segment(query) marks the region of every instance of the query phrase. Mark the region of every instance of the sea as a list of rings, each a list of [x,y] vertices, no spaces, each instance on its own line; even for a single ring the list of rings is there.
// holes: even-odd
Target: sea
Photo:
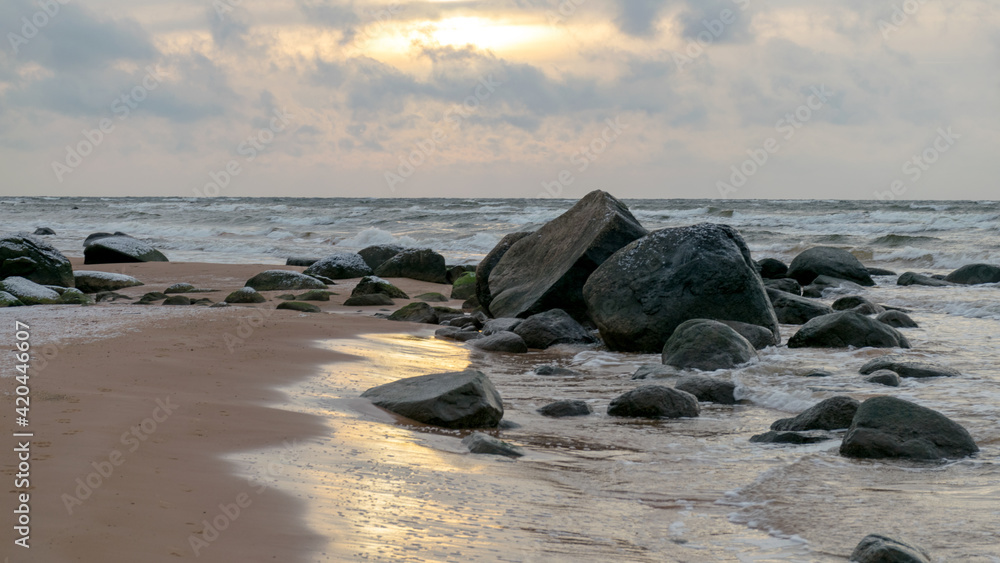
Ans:
[[[864,535],[877,532],[924,547],[933,561],[1000,563],[1000,284],[948,287],[897,286],[895,275],[884,275],[862,293],[873,302],[905,309],[920,327],[903,330],[913,348],[893,352],[958,369],[961,377],[904,380],[898,389],[867,383],[857,369],[886,351],[867,348],[835,350],[766,348],[751,365],[711,374],[734,380],[741,402],[738,406],[703,405],[699,418],[667,421],[621,420],[605,415],[610,399],[642,383],[630,378],[640,365],[660,363],[659,355],[614,353],[600,346],[561,346],[514,357],[478,352],[463,345],[434,338],[432,327],[319,343],[358,360],[325,366],[319,376],[286,389],[282,407],[328,419],[330,434],[281,448],[249,452],[231,458],[234,470],[301,498],[310,528],[331,540],[317,561],[749,561],[844,562]],[[93,231],[122,231],[152,243],[173,261],[281,264],[289,257],[312,257],[387,243],[436,249],[454,264],[475,264],[507,233],[537,228],[572,206],[573,200],[535,199],[70,198],[7,197],[0,199],[0,231],[28,231],[47,226],[58,234],[46,238],[68,256],[82,256],[82,240]],[[869,267],[942,275],[971,262],[1000,263],[1000,203],[988,201],[623,200],[647,230],[709,222],[730,224],[741,232],[755,258],[790,259],[817,244],[847,249]],[[849,460],[838,455],[839,440],[800,446],[761,445],[748,441],[777,419],[792,416],[828,397],[845,394],[860,400],[887,393],[939,411],[966,427],[982,450],[974,457],[937,463]],[[505,401],[505,419],[516,424],[497,435],[524,448],[528,455],[515,461],[464,453],[458,433],[403,423],[357,398],[366,389],[398,378],[472,367],[490,375]],[[583,399],[593,406],[593,416],[548,420],[535,410],[559,399]],[[569,367],[576,376],[538,376],[538,365]],[[822,296],[828,304],[844,293],[834,288]],[[799,327],[781,325],[783,343]],[[828,377],[805,377],[817,370],[829,372]],[[674,376],[654,382],[671,386]]]

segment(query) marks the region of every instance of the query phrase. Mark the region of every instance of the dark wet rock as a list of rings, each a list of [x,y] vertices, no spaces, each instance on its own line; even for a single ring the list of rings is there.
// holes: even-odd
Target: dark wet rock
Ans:
[[[876,320],[895,328],[918,328],[918,324],[914,320],[904,313],[896,310],[889,310],[877,315]]]
[[[812,283],[807,286],[803,287],[802,294],[804,297],[817,298],[823,297],[823,293],[828,290],[834,290],[841,293],[859,293],[865,290],[861,285],[850,281],[822,275],[814,279]]]
[[[264,296],[251,287],[243,287],[229,294],[224,301],[231,304],[264,303],[266,300]]]
[[[683,369],[697,369],[705,371],[712,371],[720,369],[729,369],[757,358],[756,350],[749,342],[733,329],[719,322],[705,319],[693,319],[680,324],[665,345],[661,354],[663,364]]]
[[[173,284],[165,289],[164,292],[166,294],[173,294],[188,293],[196,291],[197,288],[193,285],[189,283],[182,283]]]
[[[36,236],[49,236],[56,235],[56,233],[53,229],[46,227],[38,227],[32,234]]]
[[[461,317],[453,318],[448,323],[450,326],[461,327],[469,329],[479,330],[484,325],[480,318],[473,316],[463,316]]]
[[[945,277],[945,281],[958,284],[969,285],[974,285],[1000,282],[1000,266],[985,264],[969,264],[958,269],[949,274]]]
[[[421,301],[428,302],[446,302],[450,300],[447,297],[440,293],[433,292],[431,293],[426,293],[419,295],[417,295],[414,299]]]
[[[864,364],[859,370],[861,374],[867,375],[879,370],[889,370],[897,373],[900,377],[913,378],[952,377],[961,376],[961,373],[954,369],[926,362],[908,360],[901,356],[892,354],[873,359]]]
[[[434,283],[446,283],[445,258],[431,249],[405,249],[382,264],[375,272],[376,276],[390,278],[406,278]]]
[[[779,322],[783,324],[804,324],[814,318],[833,313],[833,309],[825,304],[808,299],[768,288],[767,294]]]
[[[127,263],[143,262],[168,262],[167,257],[152,246],[140,240],[127,236],[113,236],[98,239],[91,242],[84,250],[85,264]]]
[[[795,257],[789,266],[787,276],[794,279],[803,285],[811,284],[817,276],[823,275],[854,282],[863,286],[874,286],[875,284],[864,265],[848,251],[832,247],[821,246],[808,249]]]
[[[735,391],[735,384],[731,381],[715,377],[692,375],[688,375],[680,378],[674,385],[675,389],[687,392],[695,396],[699,401],[730,405],[736,404]]]
[[[884,308],[870,301],[866,298],[858,295],[850,295],[839,298],[833,302],[832,309],[836,311],[854,310],[860,314],[878,314],[884,312]]]
[[[482,328],[483,334],[488,336],[498,332],[513,332],[523,320],[518,318],[500,318],[487,321]]]
[[[834,374],[828,371],[822,370],[811,370],[804,374],[803,377],[815,377],[819,378],[826,377],[830,377]]]
[[[561,400],[546,405],[538,409],[538,412],[544,416],[556,418],[580,416],[590,415],[593,411],[590,405],[584,401],[580,400]]]
[[[514,353],[526,353],[528,348],[523,339],[517,334],[510,332],[498,332],[491,335],[471,341],[471,345],[476,348],[484,351]]]
[[[391,314],[388,318],[393,321],[399,321],[429,324],[438,324],[438,314],[431,306],[423,302],[416,302],[405,306]]]
[[[580,375],[579,373],[571,369],[550,365],[542,365],[536,367],[534,372],[536,375],[551,376],[573,376]]]
[[[97,303],[104,302],[108,301],[113,302],[121,300],[132,300],[132,298],[128,296],[111,291],[103,291],[96,293],[95,298]]]
[[[632,380],[653,379],[657,379],[671,377],[678,375],[677,369],[671,366],[667,366],[660,364],[646,364],[648,365],[643,365],[636,369],[631,378]]]
[[[436,331],[435,335],[439,337],[455,340],[461,342],[467,342],[473,340],[484,338],[482,334],[474,330],[467,330],[457,327],[444,327]]]
[[[487,434],[477,432],[467,436],[462,440],[462,444],[468,448],[470,452],[475,454],[496,455],[511,457],[520,457],[524,455],[523,449],[517,446],[505,442]]]
[[[92,243],[100,239],[118,236],[123,237],[132,237],[126,233],[119,231],[113,233],[103,232],[99,232],[93,233],[87,236],[84,241],[83,244],[84,247],[88,246]]]
[[[861,541],[851,554],[850,561],[854,563],[931,563],[930,555],[920,547],[877,534],[870,534]]]
[[[770,330],[764,327],[736,321],[722,320],[721,323],[727,325],[749,341],[754,348],[758,350],[771,346],[778,345],[780,342]]]
[[[438,318],[438,323],[442,324],[447,323],[455,319],[466,318],[465,312],[459,309],[456,309],[444,306],[434,306],[433,308]]]
[[[474,311],[478,311],[482,312],[484,310],[480,305],[477,297],[474,295],[463,301],[462,306],[461,306],[463,310]]]
[[[781,279],[767,279],[763,280],[763,283],[766,288],[788,293],[794,296],[801,296],[803,290],[801,285],[796,281],[790,278],[785,278]]]
[[[861,458],[899,458],[917,460],[937,460],[946,458],[953,459],[969,456],[980,450],[965,428],[936,411],[895,397],[881,396],[866,400],[859,408],[849,429],[840,447],[840,454],[848,457]]]
[[[73,269],[68,259],[54,247],[41,239],[24,233],[0,235],[0,279],[14,276],[23,278],[41,285],[57,285],[63,287],[73,287],[74,283]]]
[[[584,302],[583,288],[589,277],[614,253],[647,233],[624,204],[606,192],[598,190],[586,195],[570,209],[535,232],[513,244],[489,274],[488,284],[493,297],[488,309],[497,317],[526,317],[553,309],[561,309],[580,322],[586,321],[588,314],[588,304]]]
[[[874,267],[866,266],[866,268],[871,276],[895,276],[896,272],[886,269]]]
[[[487,254],[477,267],[476,274],[476,296],[481,306],[485,309],[488,314],[492,315],[489,309],[489,305],[492,300],[492,295],[489,288],[488,279],[493,269],[509,249],[517,242],[532,233],[530,232],[516,232],[507,235]]]
[[[59,293],[51,289],[19,276],[13,276],[0,281],[0,290],[13,296],[23,304],[28,306],[33,305],[60,304],[60,297]]]
[[[865,378],[865,381],[872,383],[893,387],[898,387],[901,382],[900,376],[891,370],[881,369],[871,373],[869,377]]]
[[[344,301],[344,306],[352,307],[357,306],[390,306],[395,305],[394,301],[387,295],[383,294],[368,294],[366,295],[353,296]]]
[[[421,423],[450,428],[496,428],[503,416],[504,411],[501,397],[488,377],[481,372],[474,370],[460,371],[407,378],[366,390],[361,396],[370,400],[377,406]]]
[[[777,420],[771,426],[771,430],[780,431],[833,430],[846,428],[850,426],[860,404],[857,400],[846,396],[836,396],[824,400],[794,417]]]
[[[594,272],[585,285],[584,292],[592,318],[609,348],[617,351],[658,352],[681,323],[693,319],[732,320],[765,327],[779,339],[778,323],[760,278],[754,270],[748,249],[738,231],[726,225],[700,224],[696,226],[658,230],[632,243],[616,253]]]
[[[529,348],[544,349],[559,344],[590,344],[596,342],[595,338],[581,325],[562,309],[553,309],[542,313],[533,315],[517,325],[513,331],[521,337]]]
[[[906,338],[895,329],[868,317],[851,311],[843,311],[814,318],[807,322],[789,340],[787,344],[789,348],[845,348],[851,346],[857,347],[894,348],[909,348],[910,344]]]
[[[337,294],[324,290],[310,290],[296,297],[297,300],[302,301],[318,301],[325,302],[330,301],[330,297]]]
[[[18,298],[11,294],[5,291],[0,291],[0,308],[15,306],[25,306]]]
[[[391,298],[405,299],[409,299],[408,295],[400,289],[388,281],[376,276],[367,276],[362,278],[352,292],[351,296],[355,297],[363,295],[377,294],[384,294]]]
[[[406,248],[398,245],[374,245],[360,250],[358,253],[366,263],[370,267],[372,271],[377,270],[383,264]]]
[[[94,299],[75,288],[65,288],[60,297],[61,304],[82,305],[94,304]]]
[[[355,253],[339,252],[323,258],[306,268],[302,273],[308,276],[321,276],[333,280],[358,278],[371,275],[372,270],[361,256]]]
[[[451,299],[459,299],[464,300],[474,296],[476,291],[476,277],[475,273],[469,272],[464,272],[466,273],[456,280],[453,284],[451,295]]]
[[[758,263],[760,276],[765,279],[780,279],[785,278],[788,270],[788,266],[779,260],[772,258],[765,258],[756,262]]]
[[[289,310],[306,313],[317,313],[321,312],[321,309],[315,305],[308,303],[297,301],[287,301],[279,304],[275,309],[282,310]]]
[[[142,304],[147,304],[166,299],[168,296],[161,292],[149,292],[140,297],[137,303]]]
[[[280,294],[282,295],[278,295],[274,298],[287,301],[291,301],[296,300],[296,296],[293,294]]]
[[[124,274],[92,271],[76,271],[74,274],[74,286],[85,293],[97,293],[107,291],[114,291],[130,287],[142,286],[144,284],[136,278]]]
[[[256,275],[244,284],[259,291],[326,289],[327,285],[323,282],[313,277],[293,271],[285,270],[269,270]]]
[[[475,274],[475,273],[479,265],[446,265],[446,283],[453,284],[459,279],[466,274],[469,273]]]
[[[182,295],[172,295],[174,296],[167,297],[162,304],[163,305],[177,306],[184,305],[191,305],[192,303],[190,298],[186,296]]]
[[[311,266],[321,259],[314,258],[290,257],[286,261],[286,265],[290,266],[294,266],[307,267]]]
[[[955,285],[955,284],[912,272],[904,272],[897,280],[897,285],[903,286],[916,285],[935,287],[946,287]]]
[[[817,443],[834,439],[835,436],[827,432],[821,430],[799,431],[772,431],[752,436],[749,441],[756,443],[789,444],[800,445]]]
[[[608,415],[620,417],[665,418],[698,417],[700,411],[700,406],[696,397],[686,392],[659,385],[644,385],[627,392],[612,400],[607,411]]]

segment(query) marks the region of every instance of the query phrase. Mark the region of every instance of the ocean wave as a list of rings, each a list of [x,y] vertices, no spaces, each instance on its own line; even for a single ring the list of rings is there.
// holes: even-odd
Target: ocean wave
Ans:
[[[358,250],[375,245],[397,245],[407,247],[416,247],[421,245],[416,239],[405,235],[398,237],[387,231],[372,227],[363,230],[354,236],[340,240],[336,244],[337,247],[354,250]]]
[[[913,235],[889,234],[880,237],[872,241],[872,244],[895,247],[907,245],[915,243],[940,241],[940,238],[927,236]]]

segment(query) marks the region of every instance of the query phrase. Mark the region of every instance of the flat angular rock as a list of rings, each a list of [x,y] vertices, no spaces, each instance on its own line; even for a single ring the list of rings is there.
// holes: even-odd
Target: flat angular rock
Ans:
[[[405,299],[409,299],[408,295],[400,289],[388,281],[376,276],[365,276],[359,282],[352,292],[351,296],[355,297],[363,295],[378,294],[384,294],[391,298]]]
[[[579,321],[587,320],[589,306],[584,302],[583,288],[591,274],[618,250],[647,233],[624,204],[605,192],[598,190],[588,194],[568,211],[512,245],[489,274],[488,285],[493,298],[488,309],[497,317],[526,317],[552,309],[562,309]]]
[[[307,313],[320,313],[321,309],[313,304],[297,301],[287,301],[279,304],[275,309],[282,310],[290,310]]]
[[[787,277],[793,278],[803,286],[812,283],[817,276],[824,275],[854,282],[863,286],[874,286],[875,284],[868,271],[862,263],[848,251],[833,247],[819,246],[808,249],[796,256],[789,266]]]
[[[956,377],[962,374],[955,369],[930,363],[911,360],[907,360],[900,355],[887,355],[868,361],[859,370],[862,375],[867,375],[879,370],[889,370],[897,373],[900,377],[915,378],[948,377]]]
[[[893,387],[898,387],[901,382],[899,375],[892,371],[884,369],[873,372],[869,377],[864,380],[868,382]]]
[[[736,404],[735,394],[735,384],[731,381],[719,378],[706,376],[688,375],[680,378],[674,385],[675,389],[687,392],[693,395],[700,401],[728,405]]]
[[[372,271],[376,270],[384,263],[391,258],[406,249],[405,247],[397,245],[376,245],[363,248],[358,253],[370,268]]]
[[[906,272],[897,278],[897,285],[903,286],[914,285],[919,285],[933,287],[943,287],[954,286],[955,284],[946,281],[935,279],[931,277],[911,272]]]
[[[813,318],[800,328],[789,340],[787,344],[789,348],[845,348],[852,346],[859,348],[864,347],[887,348],[909,348],[910,344],[904,336],[895,329],[868,317],[851,311],[844,311]]]
[[[127,236],[112,236],[98,239],[91,242],[84,250],[85,264],[129,263],[142,262],[164,262],[168,261],[167,257],[150,245],[137,239]]]
[[[476,432],[462,439],[462,444],[468,448],[470,452],[475,454],[496,455],[511,457],[520,457],[524,455],[523,449],[517,446],[505,442],[487,434]]]
[[[663,418],[697,417],[700,412],[700,406],[696,397],[686,392],[659,385],[644,385],[623,394],[611,401],[607,410],[608,415],[620,417]]]
[[[919,460],[957,459],[972,455],[980,450],[965,428],[938,412],[895,397],[881,396],[866,400],[859,408],[839,450],[842,456],[857,458],[893,458]]]
[[[269,270],[256,275],[244,284],[258,291],[289,290],[326,289],[327,285],[323,282],[313,277],[293,271],[285,270]]]
[[[662,351],[662,363],[681,369],[696,369],[706,371],[731,368],[758,358],[756,351],[748,341],[731,328],[719,322],[705,319],[693,319],[680,324],[666,343]]]
[[[332,280],[357,278],[372,275],[372,270],[361,256],[355,253],[340,252],[330,255],[321,259],[304,270],[303,274],[310,276],[321,276]]]
[[[389,320],[396,321],[411,322],[429,324],[438,324],[438,314],[431,306],[423,302],[414,302],[396,311],[389,316]]]
[[[555,309],[530,316],[514,328],[513,332],[520,336],[529,348],[544,349],[559,344],[590,344],[596,342],[595,338],[582,326],[567,313],[559,309]]]
[[[920,547],[877,534],[871,534],[862,539],[849,558],[852,563],[931,563],[930,555]]]
[[[580,400],[564,400],[551,403],[538,409],[538,412],[544,416],[556,418],[566,417],[583,416],[590,415],[593,411],[590,405],[584,401]]]
[[[132,276],[116,273],[94,271],[78,271],[74,271],[74,283],[76,287],[85,293],[97,293],[105,291],[115,291],[126,288],[145,285],[140,281]]]
[[[945,277],[945,281],[958,284],[969,285],[974,285],[1000,282],[1000,266],[985,264],[969,264],[958,269],[949,274]]]
[[[793,418],[780,419],[771,425],[771,430],[780,431],[836,430],[849,427],[860,404],[857,400],[846,396],[835,396],[822,401]]]
[[[531,234],[531,232],[516,232],[504,236],[501,240],[484,258],[479,264],[476,270],[476,296],[480,305],[490,314],[489,305],[492,300],[492,294],[489,288],[488,279],[493,269],[514,243]]]
[[[376,276],[388,278],[406,278],[434,283],[446,284],[446,268],[444,257],[430,249],[405,249],[382,264],[375,272]]]
[[[894,328],[918,328],[918,324],[909,316],[902,312],[894,310],[889,310],[877,315],[876,320]]]
[[[485,351],[514,353],[526,353],[528,348],[523,339],[517,334],[510,332],[497,332],[497,333],[478,339],[473,340],[469,343],[474,347]]]
[[[0,279],[14,276],[23,278],[41,285],[57,285],[63,287],[73,287],[74,283],[73,269],[68,259],[54,247],[38,237],[24,233],[13,233],[0,236]]]
[[[0,290],[14,297],[24,305],[33,305],[60,304],[61,300],[60,294],[53,290],[24,278],[17,276],[13,276],[0,281]]]
[[[767,293],[779,323],[801,325],[814,318],[830,314],[834,312],[832,308],[822,303],[768,288]]]
[[[251,287],[244,287],[229,294],[224,301],[231,304],[235,304],[262,303],[266,301],[264,296]]]
[[[426,375],[403,379],[367,390],[360,396],[370,399],[375,405],[392,412],[422,423],[449,428],[496,428],[503,416],[504,411],[501,397],[488,377],[480,371],[469,370],[465,371]]]
[[[392,306],[396,303],[386,294],[376,293],[378,294],[371,294],[355,296],[350,297],[344,302],[344,306],[354,307],[355,306]],[[394,320],[401,320],[399,319],[391,319]]]
[[[756,443],[789,444],[800,445],[817,443],[834,439],[834,436],[827,432],[818,430],[806,431],[772,431],[752,436],[749,441]]]

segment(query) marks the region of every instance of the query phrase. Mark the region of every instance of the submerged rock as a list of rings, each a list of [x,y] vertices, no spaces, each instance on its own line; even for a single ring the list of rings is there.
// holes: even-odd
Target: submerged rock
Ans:
[[[481,372],[473,370],[419,376],[403,379],[367,390],[361,396],[370,400],[373,404],[389,411],[422,423],[449,428],[496,428],[503,416],[504,411],[501,397],[488,377]]]
[[[168,262],[167,257],[150,245],[137,239],[127,236],[112,236],[100,238],[91,242],[84,250],[85,264],[129,263],[140,262]]]
[[[468,448],[470,452],[476,454],[497,455],[509,457],[520,457],[524,455],[522,448],[505,442],[487,434],[476,432],[464,437],[461,443]]]
[[[897,285],[903,286],[914,285],[919,285],[933,287],[941,287],[954,286],[955,284],[912,272],[906,272],[897,278]]]
[[[693,319],[679,325],[662,349],[662,363],[682,369],[697,369],[705,371],[712,371],[720,369],[729,369],[757,358],[756,350],[749,342],[733,329],[719,322],[705,319]]]
[[[852,311],[843,311],[814,318],[810,320],[795,334],[790,338],[787,344],[789,348],[800,348],[804,347],[823,348],[869,347],[882,348],[910,348],[909,341],[895,329],[868,317]]]
[[[819,430],[801,431],[772,431],[752,436],[749,441],[755,443],[789,444],[800,445],[817,443],[834,439],[835,436],[827,432]]]
[[[607,412],[609,416],[626,417],[657,418],[668,418],[697,417],[700,412],[700,406],[696,397],[686,392],[659,385],[644,385],[623,394],[611,401]]]
[[[980,450],[965,428],[938,412],[895,397],[882,396],[868,399],[860,406],[840,447],[840,454],[848,457],[861,458],[897,458],[917,460],[932,460],[964,458]]]
[[[833,247],[819,246],[808,249],[796,256],[789,266],[787,276],[794,279],[803,285],[811,284],[817,277],[823,275],[854,282],[862,286],[874,286],[875,284],[868,271],[862,263],[848,251]]]
[[[571,369],[550,365],[542,365],[536,367],[534,371],[535,375],[552,376],[573,376],[580,375],[579,373]]]
[[[771,430],[780,431],[836,430],[849,427],[859,407],[860,403],[855,399],[845,396],[835,396],[822,401],[793,418],[787,418],[776,421],[771,425]]]
[[[53,246],[34,236],[23,233],[0,235],[0,279],[12,277],[20,277],[41,285],[57,285],[63,287],[73,287],[74,283],[73,269],[69,260]]]
[[[861,541],[851,554],[850,561],[854,563],[931,563],[930,555],[920,547],[877,534],[870,534]]]
[[[673,367],[660,364],[646,364],[648,365],[643,365],[636,369],[631,378],[632,380],[653,379],[657,379],[675,376],[678,375],[677,369]]]
[[[479,264],[476,271],[476,296],[480,305],[491,315],[489,308],[492,298],[492,294],[489,287],[488,279],[493,269],[511,247],[517,242],[532,233],[530,232],[516,232],[504,236],[501,240],[484,258]]]
[[[174,296],[167,297],[161,305],[174,306],[183,306],[190,305],[193,303],[189,297],[182,295],[172,295]]]
[[[335,294],[329,291],[323,290],[310,290],[296,297],[295,299],[301,301],[318,301],[325,302],[330,301],[330,296]]]
[[[876,320],[894,328],[918,328],[918,324],[910,317],[901,311],[892,310],[881,313],[877,316]]]
[[[956,369],[930,363],[912,360],[908,360],[901,356],[892,354],[873,359],[865,363],[859,370],[861,374],[866,375],[882,370],[889,370],[896,373],[901,377],[914,378],[953,377],[962,376]]]
[[[130,287],[140,286],[145,285],[136,278],[124,274],[94,271],[76,271],[74,274],[74,283],[76,287],[85,293],[97,293],[107,291],[114,291]]]
[[[582,326],[567,313],[559,309],[554,309],[546,312],[533,315],[516,325],[513,332],[521,337],[529,348],[544,349],[559,344],[588,344],[596,342],[595,338]]]
[[[827,290],[838,293],[859,293],[865,290],[862,286],[854,282],[824,275],[815,278],[811,284],[803,287],[802,294],[804,297],[815,298],[821,298]]]
[[[446,283],[446,270],[444,257],[430,249],[405,249],[382,264],[375,272],[376,276],[391,278],[407,278],[416,280],[442,284]]]
[[[56,233],[53,229],[46,227],[40,227],[35,230],[32,234],[36,236],[49,236],[56,235]]]
[[[421,301],[428,302],[446,302],[450,300],[447,297],[440,293],[434,292],[429,293],[425,293],[420,295],[417,295],[414,299]]]
[[[304,270],[303,274],[309,276],[321,276],[332,280],[357,278],[373,274],[372,270],[361,256],[355,253],[340,252],[330,255],[319,260]]]
[[[269,270],[256,275],[248,280],[245,285],[259,291],[288,290],[326,289],[327,285],[323,282],[313,277],[293,271],[285,270]]]

